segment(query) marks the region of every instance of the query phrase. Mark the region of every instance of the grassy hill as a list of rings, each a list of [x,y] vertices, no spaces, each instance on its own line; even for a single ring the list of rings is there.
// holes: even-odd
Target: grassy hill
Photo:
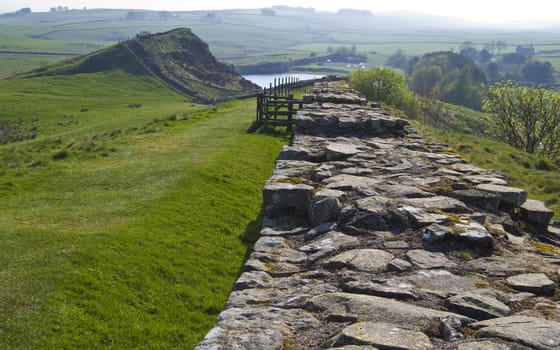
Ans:
[[[148,75],[157,77],[174,89],[199,101],[210,102],[217,99],[248,94],[257,91],[258,87],[240,76],[232,67],[220,62],[212,55],[207,44],[186,28],[179,28],[164,33],[139,35],[135,38],[98,51],[51,65],[45,66],[21,75],[23,77],[51,76],[101,72],[117,69],[136,75]]]
[[[130,60],[125,46],[118,45],[107,50],[0,82],[0,281],[0,347],[11,349],[128,348],[192,348],[213,324],[223,305],[259,225],[262,186],[270,174],[281,145],[287,141],[285,135],[250,134],[246,132],[254,117],[254,99],[233,101],[213,107],[194,103],[144,68],[141,60]]]

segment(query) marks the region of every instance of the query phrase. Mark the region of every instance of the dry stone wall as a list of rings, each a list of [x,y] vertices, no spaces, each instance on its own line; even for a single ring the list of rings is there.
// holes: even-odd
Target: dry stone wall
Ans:
[[[425,142],[405,120],[392,117],[347,88],[341,81],[315,85],[315,101],[297,114],[297,129],[292,146],[285,146],[278,159],[274,173],[263,189],[265,218],[260,236],[215,326],[196,349],[459,349],[560,349],[559,255],[560,229],[550,223],[553,213],[540,202],[527,199],[526,191],[508,186],[504,174],[472,166],[445,145]]]

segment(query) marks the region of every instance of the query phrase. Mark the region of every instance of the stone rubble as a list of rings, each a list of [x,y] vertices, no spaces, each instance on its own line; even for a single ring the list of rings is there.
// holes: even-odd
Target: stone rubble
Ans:
[[[316,84],[314,102],[298,113],[293,144],[283,148],[273,175],[263,189],[263,229],[215,326],[198,346],[196,350],[241,349],[418,349],[497,350],[514,349],[560,349],[560,247],[560,228],[550,221],[554,214],[540,202],[527,199],[527,191],[507,186],[504,174],[470,165],[446,145],[426,143],[404,119],[393,117],[348,88],[342,81]]]

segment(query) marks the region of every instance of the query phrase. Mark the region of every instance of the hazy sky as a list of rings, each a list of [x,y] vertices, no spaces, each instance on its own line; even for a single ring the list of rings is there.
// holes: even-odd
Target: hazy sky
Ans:
[[[203,10],[233,8],[260,8],[280,4],[293,6],[310,7],[320,10],[335,11],[341,7],[347,8],[366,9],[377,12],[409,10],[444,16],[452,16],[475,20],[504,22],[524,20],[531,21],[560,20],[560,0],[533,0],[527,1],[505,0],[470,0],[466,1],[440,0],[352,0],[338,1],[316,0],[240,0],[232,1],[208,0],[204,1],[198,0],[138,0],[134,1],[128,0],[0,0],[0,12],[10,12],[25,7],[30,7],[34,12],[47,11],[52,7],[65,6],[72,8],[113,8],[167,10]]]

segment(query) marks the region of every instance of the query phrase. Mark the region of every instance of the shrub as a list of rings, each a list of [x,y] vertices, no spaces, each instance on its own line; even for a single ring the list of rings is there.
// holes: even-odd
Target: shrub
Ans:
[[[509,81],[503,84],[489,85],[488,90],[488,96],[485,100],[483,108],[490,116],[490,120],[499,139],[515,147],[530,153],[540,154],[554,161],[560,160],[560,95],[554,91],[542,88],[533,88],[520,86]]]
[[[361,69],[353,72],[349,79],[350,86],[359,91],[365,95],[368,100],[372,101],[385,103],[403,110],[409,117],[416,118],[420,115],[421,111],[419,98],[408,90],[405,77],[401,74],[391,69],[383,68],[374,68],[376,69],[365,70]]]

